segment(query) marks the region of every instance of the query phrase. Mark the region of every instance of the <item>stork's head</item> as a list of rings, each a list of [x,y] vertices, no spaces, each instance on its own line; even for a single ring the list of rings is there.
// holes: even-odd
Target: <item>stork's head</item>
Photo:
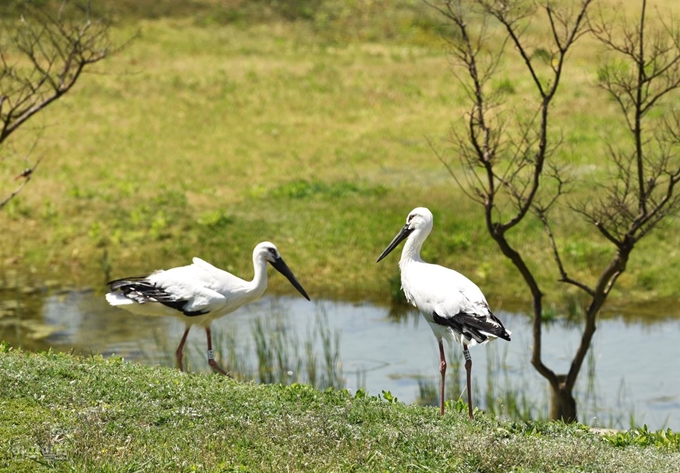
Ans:
[[[433,226],[433,216],[429,209],[423,207],[419,207],[412,210],[408,215],[404,226],[378,258],[376,262],[380,261],[385,257],[404,240],[413,234],[417,234],[421,238],[421,242],[430,232]]]
[[[425,231],[429,232],[433,226],[433,216],[430,210],[424,207],[419,207],[412,210],[407,217],[405,226],[409,228],[411,232],[416,230]]]
[[[254,257],[263,259],[268,262],[273,264],[279,259],[281,258],[280,254],[277,248],[273,243],[265,241],[257,245],[254,250]]]
[[[281,256],[276,246],[270,242],[262,242],[256,246],[253,252],[253,259],[256,261],[261,259],[268,262],[279,272],[284,275],[297,290],[308,300],[310,299],[306,292],[297,280]]]

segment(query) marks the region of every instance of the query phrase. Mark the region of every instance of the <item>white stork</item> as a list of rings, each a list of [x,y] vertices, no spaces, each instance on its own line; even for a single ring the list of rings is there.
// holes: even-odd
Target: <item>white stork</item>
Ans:
[[[424,262],[420,256],[421,246],[433,228],[433,215],[427,208],[419,207],[409,213],[404,226],[378,258],[378,263],[403,241],[407,239],[399,262],[402,286],[406,299],[418,309],[430,326],[439,343],[441,381],[440,392],[440,414],[444,414],[445,381],[446,363],[442,339],[462,344],[466,364],[469,419],[473,418],[471,391],[471,372],[472,364],[468,346],[486,343],[497,338],[501,338],[510,341],[510,331],[506,330],[501,322],[491,311],[482,291],[465,276],[453,270],[437,265]]]
[[[183,348],[191,326],[196,324],[204,328],[207,336],[208,362],[211,367],[224,375],[229,375],[215,361],[212,346],[210,326],[212,321],[236,310],[240,307],[261,297],[267,286],[267,262],[284,275],[299,292],[309,301],[309,297],[284,261],[275,245],[269,242],[262,242],[253,249],[254,276],[252,281],[246,281],[218,268],[199,258],[193,258],[193,264],[155,272],[148,276],[123,278],[108,282],[111,292],[106,294],[106,300],[112,305],[138,314],[157,316],[176,316],[185,322],[186,328],[176,351],[176,356],[179,369],[183,370]]]

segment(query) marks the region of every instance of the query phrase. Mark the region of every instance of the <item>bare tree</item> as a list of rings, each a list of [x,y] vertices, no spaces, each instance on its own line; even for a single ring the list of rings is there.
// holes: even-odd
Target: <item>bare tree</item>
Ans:
[[[0,26],[0,147],[16,131],[28,122],[31,118],[71,90],[86,69],[117,51],[109,35],[110,25],[103,19],[93,19],[89,10],[74,12],[65,1],[57,12],[51,12],[46,8],[33,6],[29,3],[18,14],[15,22],[2,21]],[[0,201],[0,209],[22,191],[33,175],[41,158],[31,160],[27,157],[21,171],[14,178],[19,181],[12,192]]]
[[[533,301],[532,328],[533,342],[532,365],[551,385],[551,418],[576,421],[577,411],[573,390],[596,329],[597,316],[619,277],[624,273],[631,254],[637,243],[665,218],[678,213],[680,198],[674,193],[680,178],[680,115],[677,110],[666,114],[660,126],[646,125],[654,108],[669,107],[668,96],[680,87],[680,33],[659,16],[660,28],[652,29],[647,21],[646,1],[642,0],[639,20],[634,25],[623,19],[607,19],[604,14],[590,15],[592,0],[582,0],[568,8],[559,8],[549,0],[537,3],[518,0],[448,0],[433,5],[455,27],[455,38],[450,41],[457,79],[465,88],[472,106],[466,117],[465,131],[452,130],[453,146],[468,179],[465,183],[444,157],[440,157],[450,173],[468,195],[482,206],[487,230],[502,252],[520,273],[530,292]],[[616,57],[599,71],[600,87],[617,101],[625,120],[630,141],[609,145],[608,157],[616,169],[594,197],[583,203],[569,203],[563,198],[571,182],[555,158],[555,151],[562,143],[552,132],[551,107],[559,91],[569,52],[583,35],[591,33]],[[543,297],[545,284],[540,281],[526,258],[507,236],[534,215],[542,222],[559,281],[584,294],[585,322],[580,342],[567,373],[559,374],[545,364],[542,358]],[[551,212],[557,206],[576,212],[613,246],[613,257],[594,280],[572,277],[568,270],[569,264],[553,232]],[[489,80],[496,75],[502,60],[509,54],[517,54],[533,87],[534,102],[526,101],[528,109],[511,117],[504,113],[503,99],[490,90]],[[541,44],[541,53],[537,56],[523,33],[536,16],[549,28],[550,40]],[[488,26],[494,22],[504,30],[504,41],[492,41]]]

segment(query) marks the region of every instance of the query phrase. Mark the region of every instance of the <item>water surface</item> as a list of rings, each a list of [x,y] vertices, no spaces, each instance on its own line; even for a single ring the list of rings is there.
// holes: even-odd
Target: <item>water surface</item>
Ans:
[[[258,318],[267,319],[276,313],[287,329],[304,342],[320,313],[324,315],[331,330],[340,333],[339,353],[346,387],[354,391],[363,386],[373,396],[388,391],[405,403],[415,402],[419,395],[419,381],[438,382],[438,348],[430,328],[417,313],[411,312],[396,320],[387,308],[370,305],[327,301],[312,303],[298,297],[266,297],[214,323],[215,340],[225,342],[220,333],[236,333],[239,353],[255,366],[256,358],[252,334],[253,321]],[[616,318],[600,319],[588,360],[584,363],[577,387],[580,420],[586,424],[629,428],[631,415],[639,426],[645,423],[652,429],[669,427],[680,432],[680,320],[668,319],[647,324]],[[58,350],[121,356],[130,361],[170,364],[184,327],[178,319],[139,316],[108,306],[102,296],[89,291],[71,291],[52,294],[26,296],[15,313],[7,308],[0,320],[0,337],[26,349],[44,349],[51,347]],[[499,311],[498,315],[512,332],[512,343],[499,340],[487,345],[472,348],[474,404],[485,407],[484,393],[491,388],[496,394],[504,390],[523,395],[533,412],[547,417],[548,384],[530,367],[531,335],[530,318],[521,314]],[[560,373],[566,372],[580,339],[580,329],[577,325],[557,322],[544,327],[543,363]],[[205,360],[205,332],[195,327],[189,336],[186,352],[192,353],[191,370],[207,371]],[[459,346],[448,349],[450,367],[463,360]],[[319,354],[322,350],[318,341],[314,347]]]

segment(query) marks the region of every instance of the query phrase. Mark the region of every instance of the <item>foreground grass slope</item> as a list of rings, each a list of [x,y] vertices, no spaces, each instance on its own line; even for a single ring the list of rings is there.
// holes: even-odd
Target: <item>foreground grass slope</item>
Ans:
[[[486,234],[479,208],[464,197],[428,142],[446,155],[448,131],[470,107],[452,73],[444,39],[447,27],[422,1],[364,2],[314,1],[296,2],[167,2],[121,2],[115,34],[121,41],[140,31],[139,37],[94,73],[82,78],[73,92],[48,109],[6,148],[0,165],[0,191],[4,196],[16,185],[12,178],[26,167],[22,157],[40,134],[33,156],[46,156],[29,187],[0,214],[3,241],[0,247],[0,278],[50,279],[100,288],[104,279],[185,264],[196,255],[248,278],[252,273],[250,254],[256,242],[273,240],[313,298],[389,300],[387,278],[397,276],[396,258],[376,266],[375,259],[414,206],[429,206],[435,214],[435,230],[424,249],[424,259],[460,269],[484,288],[494,306],[524,294],[523,283]],[[622,124],[615,105],[596,88],[598,49],[584,39],[564,78],[563,95],[553,112],[560,119],[553,133],[565,140],[558,158],[584,181],[569,197],[584,199],[608,169],[604,154],[608,140],[620,139]],[[653,234],[635,253],[613,299],[626,302],[678,297],[680,235],[671,225]],[[593,277],[612,253],[607,242],[586,232],[586,224],[566,214],[559,216],[558,243],[563,246],[573,277]],[[538,221],[513,235],[541,277],[552,273],[551,254]],[[517,76],[521,61],[503,63],[505,78],[491,85],[511,103],[527,100],[528,81]],[[542,32],[539,23],[525,33],[540,45]],[[275,291],[287,290],[279,277],[271,279]],[[671,11],[675,2],[660,1],[661,11]],[[545,301],[559,306],[565,301]]]
[[[479,413],[474,421],[467,420],[464,408],[450,407],[446,416],[440,418],[437,409],[411,406],[373,396],[351,396],[345,391],[318,392],[307,386],[259,385],[235,382],[221,376],[182,374],[178,370],[127,363],[119,359],[85,358],[56,353],[28,354],[0,347],[0,468],[4,471],[346,471],[564,472],[581,471],[614,472],[675,472],[680,461],[680,442],[675,441],[656,446],[613,446],[611,442],[579,425],[505,422]]]

